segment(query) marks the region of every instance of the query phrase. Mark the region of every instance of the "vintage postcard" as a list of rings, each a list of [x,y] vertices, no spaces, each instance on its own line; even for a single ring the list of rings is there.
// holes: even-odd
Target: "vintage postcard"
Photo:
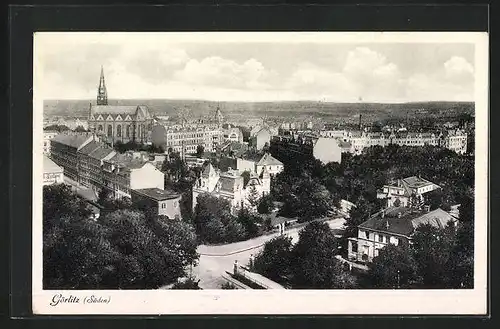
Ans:
[[[34,34],[33,185],[33,313],[40,314],[481,314],[487,313],[488,233],[488,33],[335,33],[331,32],[227,33],[43,32]]]

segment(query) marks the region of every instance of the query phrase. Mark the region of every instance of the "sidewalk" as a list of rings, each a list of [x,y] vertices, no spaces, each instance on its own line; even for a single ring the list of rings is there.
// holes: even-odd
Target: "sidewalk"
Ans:
[[[249,240],[221,245],[200,245],[197,250],[199,254],[205,256],[220,257],[232,255],[261,247],[268,241],[280,235],[277,231],[274,233],[260,236]],[[292,237],[293,242],[297,241],[299,231],[308,224],[306,222],[302,225],[291,228],[285,231],[284,235]],[[337,218],[327,222],[332,229],[337,229],[344,224],[344,218]]]

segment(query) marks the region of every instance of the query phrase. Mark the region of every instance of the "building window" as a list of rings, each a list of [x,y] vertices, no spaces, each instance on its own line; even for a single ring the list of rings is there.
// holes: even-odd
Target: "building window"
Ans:
[[[352,248],[352,252],[355,253],[359,252],[358,251],[358,246],[357,242],[352,241],[351,244]]]
[[[377,249],[374,249],[374,257],[380,256],[379,255],[379,249],[375,248]]]
[[[103,125],[99,125],[98,128],[98,132],[102,132],[103,130]]]
[[[384,240],[384,236],[379,234],[378,237],[378,242],[383,242]]]
[[[112,130],[113,130],[111,125],[108,125],[108,129],[107,134],[108,137],[112,137]]]
[[[166,204],[164,203],[162,203],[161,206],[162,209],[165,209],[166,208]]]
[[[126,137],[129,138],[130,136],[130,125],[126,125]]]
[[[121,125],[118,125],[117,128],[117,137],[121,137],[122,133],[122,129]]]

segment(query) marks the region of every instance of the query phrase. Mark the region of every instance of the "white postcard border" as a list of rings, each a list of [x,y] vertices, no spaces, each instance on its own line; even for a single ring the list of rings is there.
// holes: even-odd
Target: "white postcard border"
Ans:
[[[476,116],[475,203],[475,288],[471,290],[281,290],[212,290],[190,291],[168,290],[144,291],[133,290],[93,291],[48,291],[42,289],[42,216],[43,74],[41,63],[44,43],[70,33],[99,42],[116,41],[138,36],[146,40],[153,40],[159,32],[136,33],[128,32],[38,32],[34,34],[33,139],[33,255],[32,304],[34,314],[45,314],[49,315],[134,314],[154,315],[167,314],[412,314],[487,314],[488,216],[488,155],[489,151],[488,138],[489,87],[488,80],[488,34],[475,32],[279,32],[199,32],[168,33],[172,40],[182,40],[186,42],[291,42],[378,43],[436,43],[473,43],[475,47],[475,112]],[[75,297],[79,302],[50,306],[56,294]],[[92,295],[110,299],[110,303],[96,304],[87,302]]]

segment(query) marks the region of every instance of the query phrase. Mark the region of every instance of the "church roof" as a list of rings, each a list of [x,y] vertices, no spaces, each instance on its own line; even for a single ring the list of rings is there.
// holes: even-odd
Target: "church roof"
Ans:
[[[270,154],[269,153],[265,153],[262,157],[257,163],[258,166],[269,165],[283,165],[283,163],[275,158]]]
[[[116,114],[114,115],[122,114],[135,115],[136,112],[138,108],[138,106],[134,106],[114,105],[98,105],[96,106],[92,106],[92,113],[97,114]]]

